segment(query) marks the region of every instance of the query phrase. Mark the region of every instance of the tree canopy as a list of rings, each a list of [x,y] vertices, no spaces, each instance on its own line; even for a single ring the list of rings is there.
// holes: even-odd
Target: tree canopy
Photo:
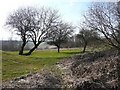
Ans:
[[[46,37],[46,35],[50,32],[51,28],[56,27],[59,22],[61,21],[60,18],[60,17],[57,10],[52,9],[43,7],[39,8],[41,9],[30,7],[26,7],[28,8],[20,8],[14,12],[10,14],[7,20],[6,25],[7,25],[13,28],[21,38],[21,39],[23,43],[21,47],[21,51],[20,49],[19,54],[22,55],[23,53],[24,48],[27,42],[30,40],[32,41],[34,45],[26,55],[30,55],[39,45],[41,42],[45,41]]]
[[[61,21],[62,22],[59,22],[57,26],[52,28],[51,29],[49,34],[48,35],[48,39],[50,42],[48,43],[55,44],[53,45],[57,46],[58,50],[58,53],[61,46],[61,44],[66,42],[71,35],[72,35],[74,28],[71,24],[65,23]]]
[[[120,15],[118,7],[118,4],[116,3],[111,2],[107,3],[104,3],[100,2],[98,3],[93,3],[93,5],[89,8],[89,12],[84,16],[86,20],[85,23],[88,27],[96,30],[103,35],[106,39],[105,43],[106,43],[120,50],[120,37],[119,39],[120,31],[119,27],[120,23]]]

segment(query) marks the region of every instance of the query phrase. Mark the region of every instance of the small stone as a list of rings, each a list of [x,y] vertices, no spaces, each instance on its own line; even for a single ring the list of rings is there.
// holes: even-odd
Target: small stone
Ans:
[[[28,84],[30,82],[27,80],[21,79],[17,82],[21,83],[25,83]]]

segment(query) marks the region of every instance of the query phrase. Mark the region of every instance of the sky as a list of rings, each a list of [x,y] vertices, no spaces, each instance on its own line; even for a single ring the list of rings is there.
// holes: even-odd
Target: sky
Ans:
[[[25,7],[29,6],[38,7],[38,8],[43,6],[48,7],[55,9],[57,9],[61,15],[63,20],[67,22],[70,22],[74,24],[72,25],[79,25],[79,23],[83,20],[83,16],[84,14],[87,10],[91,2],[90,1],[92,0],[2,0],[0,4],[0,40],[7,40],[11,38],[11,36],[13,40],[19,40],[20,38],[16,35],[15,34],[15,33],[9,31],[7,27],[6,28],[5,23],[9,14],[21,7]],[[80,31],[76,30],[75,33],[79,32]]]

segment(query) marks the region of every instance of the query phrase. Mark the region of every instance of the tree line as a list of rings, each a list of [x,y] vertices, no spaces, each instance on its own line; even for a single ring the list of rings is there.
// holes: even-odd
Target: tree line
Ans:
[[[15,28],[10,30],[12,31],[13,30],[18,35],[21,37],[22,43],[21,47],[19,51],[19,55],[31,55],[31,54],[41,43],[45,41],[58,47],[58,53],[61,46],[62,48],[62,44],[65,44],[66,42],[72,45],[74,43],[74,39],[70,39],[73,37],[74,31],[77,27],[79,29],[79,33],[74,37],[78,39],[80,45],[81,44],[84,46],[83,51],[84,52],[85,52],[87,45],[91,43],[97,44],[99,40],[117,49],[119,53],[120,49],[120,4],[119,2],[115,3],[111,2],[106,3],[102,2],[95,2],[97,3],[92,3],[92,4],[89,8],[88,12],[84,15],[84,19],[85,19],[80,25],[76,26],[74,26],[70,23],[63,20],[62,19],[58,11],[58,10],[43,7],[39,8],[30,7],[24,8],[20,8],[14,12],[10,14],[6,22],[6,25],[11,28]],[[28,53],[23,53],[24,49],[24,48],[29,41],[32,41],[34,45],[29,51]]]

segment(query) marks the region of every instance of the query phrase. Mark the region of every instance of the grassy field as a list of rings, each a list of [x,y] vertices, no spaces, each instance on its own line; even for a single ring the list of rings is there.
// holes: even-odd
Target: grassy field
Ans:
[[[22,75],[32,72],[36,72],[45,67],[48,67],[54,64],[62,59],[62,58],[71,56],[76,54],[80,52],[80,49],[73,49],[69,50],[61,50],[60,54],[59,52],[58,54],[56,50],[42,50],[36,51],[30,56],[22,56],[18,55],[18,52],[7,52],[3,51],[2,54],[2,77],[3,81],[9,80]]]

